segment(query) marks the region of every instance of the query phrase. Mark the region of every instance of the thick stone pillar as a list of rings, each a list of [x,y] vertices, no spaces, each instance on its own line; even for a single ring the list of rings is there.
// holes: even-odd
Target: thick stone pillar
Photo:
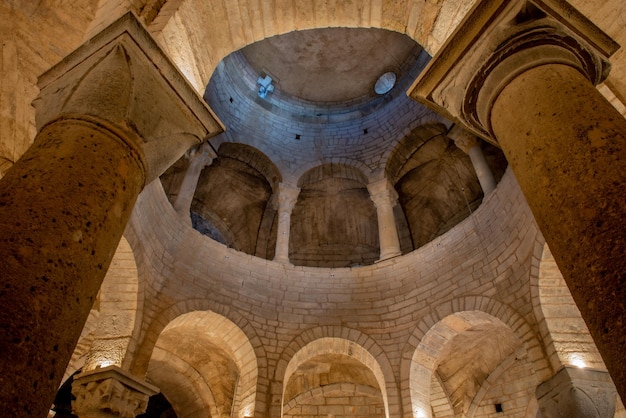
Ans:
[[[401,254],[399,239],[393,209],[396,205],[398,200],[398,195],[394,188],[389,184],[388,180],[385,178],[368,184],[368,189],[372,200],[377,210],[378,227],[380,246],[380,256],[379,261],[385,260]]]
[[[549,380],[539,385],[536,392],[540,412],[539,417],[544,418],[598,418],[613,417],[615,413],[615,398],[616,392],[615,387],[607,372],[596,370],[578,368],[567,366],[562,369]]]
[[[145,31],[131,16],[126,16],[40,77],[40,95],[36,102],[38,133],[33,144],[0,181],[0,306],[0,344],[2,351],[0,358],[0,402],[4,414],[13,417],[45,417],[48,411],[139,192],[146,183],[156,178],[191,145],[218,131],[220,127],[196,93],[188,86]]]
[[[208,143],[204,144],[189,151],[188,155],[189,159],[189,164],[173,206],[177,213],[182,216],[189,218],[190,211],[193,199],[197,186],[198,181],[201,173],[204,168],[212,163],[213,159],[216,158],[216,154]]]
[[[626,240],[624,191],[626,187],[626,121],[594,87],[608,74],[607,58],[619,47],[582,15],[563,1],[493,1],[478,3],[462,27],[431,63],[429,68],[414,85],[411,95],[441,109],[464,124],[466,128],[501,146],[595,342],[622,399],[626,399]]]
[[[468,132],[458,125],[454,125],[448,133],[447,136],[454,141],[456,146],[467,154],[470,158],[485,197],[495,190],[497,184],[490,168],[480,146],[480,139],[474,135]]]
[[[291,219],[291,214],[298,197],[300,189],[286,184],[281,183],[279,186],[278,199],[278,220],[276,245],[274,261],[285,263],[289,263],[289,242]]]
[[[72,403],[72,412],[79,418],[132,418],[145,412],[149,397],[159,392],[158,388],[140,380],[126,371],[116,366],[109,366],[105,368],[97,369],[82,373],[76,376],[72,385],[72,392],[76,398]]]

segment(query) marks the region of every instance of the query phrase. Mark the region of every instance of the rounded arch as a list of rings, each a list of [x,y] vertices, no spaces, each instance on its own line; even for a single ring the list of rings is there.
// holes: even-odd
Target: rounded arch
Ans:
[[[538,382],[544,381],[553,374],[544,348],[535,331],[527,321],[512,308],[501,302],[485,296],[467,296],[451,300],[440,305],[432,307],[429,314],[419,322],[403,350],[400,371],[400,380],[403,403],[406,417],[416,417],[425,418],[431,415],[419,401],[414,406],[412,391],[417,390],[417,397],[424,396],[428,399],[429,387],[411,383],[420,376],[427,376],[426,382],[430,382],[430,375],[431,371],[428,367],[432,367],[436,360],[430,348],[427,349],[423,342],[427,334],[438,324],[442,324],[443,319],[464,312],[476,312],[484,318],[490,318],[508,328],[521,343]],[[422,367],[413,368],[414,363]]]
[[[380,248],[378,232],[377,212],[368,190],[368,180],[366,175],[356,168],[345,164],[324,164],[308,171],[301,176],[298,182],[300,192],[291,216],[291,227],[289,247],[289,259],[294,265],[316,267],[346,267],[372,264],[380,257]],[[350,207],[350,212],[340,209]]]
[[[183,417],[206,417],[208,410],[211,417],[219,417],[217,403],[211,389],[197,370],[187,362],[169,351],[156,347],[146,375],[146,379],[157,386],[168,401],[178,416]]]
[[[339,158],[335,157],[330,157],[323,160],[307,163],[297,167],[293,174],[294,179],[298,185],[307,182],[307,177],[309,177],[310,173],[314,172],[324,166],[343,166],[348,168],[345,170],[352,170],[355,172],[354,177],[359,179],[366,184],[368,184],[369,168],[361,161],[344,157]]]
[[[237,369],[237,377],[235,390],[232,401],[228,406],[232,405],[231,416],[242,416],[254,409],[258,373],[257,360],[254,349],[244,332],[226,317],[210,311],[192,311],[177,317],[164,328],[157,340],[155,347],[163,350],[167,350],[167,345],[160,346],[163,336],[169,333],[180,336],[193,336],[195,342],[205,340],[213,347],[224,352],[225,356],[233,362]],[[208,344],[199,344],[204,346],[208,350]],[[200,368],[195,365],[196,371]]]
[[[218,157],[224,157],[234,159],[245,163],[263,175],[266,180],[271,186],[273,193],[277,192],[279,183],[282,182],[282,175],[276,165],[264,153],[250,145],[233,142],[224,142],[219,147],[217,153]]]
[[[428,123],[418,126],[410,131],[400,140],[391,153],[388,159],[385,168],[385,176],[394,184],[407,172],[407,163],[415,153],[419,149],[430,140],[436,137],[446,135],[448,129],[443,123]]]
[[[225,2],[193,0],[185,0],[166,23],[159,21],[159,28],[165,25],[158,36],[175,63],[199,92],[203,90],[215,68],[225,56],[258,40],[293,31],[326,27],[379,28],[404,33],[421,45],[432,55],[437,52],[447,37],[470,9],[475,1],[447,0],[439,2],[383,2],[372,0],[333,3],[332,11],[325,3],[303,2],[296,4],[290,0],[271,0],[260,5],[251,5],[245,0]],[[188,27],[203,28],[203,31],[189,31]],[[207,16],[211,16],[211,25],[206,25]]]
[[[327,326],[308,329],[297,337],[292,340],[282,353],[277,363],[273,380],[278,383],[279,387],[274,393],[280,393],[282,406],[285,387],[292,373],[297,369],[298,365],[318,354],[336,354],[348,356],[358,360],[372,371],[376,377],[383,397],[386,416],[399,416],[401,408],[399,394],[392,367],[390,362],[381,346],[369,336],[358,330],[335,326]],[[270,416],[283,416],[280,409],[272,409]]]
[[[139,283],[137,267],[133,251],[127,239],[122,236],[100,289],[98,297],[99,318],[94,333],[94,338],[85,362],[84,371],[92,370],[98,367],[105,367],[111,365],[122,366],[124,358],[128,353],[139,312]]]
[[[521,342],[507,325],[493,316],[480,311],[464,311],[448,315],[436,323],[424,336],[413,355],[410,371],[411,406],[414,417],[430,417],[431,413],[430,383],[435,373],[444,381],[450,396],[449,400],[456,414],[471,417],[485,395],[485,389],[490,387],[489,378],[494,379],[503,373],[497,369],[504,364],[510,367],[508,358],[523,359],[527,356]],[[522,390],[521,396],[530,397],[538,382],[534,379],[530,383],[531,390]],[[458,358],[459,343],[466,351],[462,355],[467,357],[463,359]],[[530,369],[529,374],[534,378]]]
[[[263,411],[265,407],[265,399],[261,397],[256,397],[256,393],[267,393],[267,366],[265,350],[253,326],[239,313],[224,305],[213,303],[204,299],[194,299],[179,302],[162,311],[151,320],[145,323],[130,369],[132,373],[139,375],[146,373],[158,340],[161,334],[168,328],[173,328],[185,323],[203,322],[198,317],[205,317],[206,326],[210,326],[209,322],[220,324],[229,331],[224,334],[228,338],[222,338],[222,347],[231,347],[226,352],[232,354],[240,370],[240,374],[247,376],[245,381],[239,382],[235,400],[238,413],[246,413],[251,410]],[[215,335],[215,331],[208,330],[208,335]],[[237,352],[237,346],[242,347],[241,351]]]
[[[327,163],[312,168],[303,173],[298,180],[298,186],[303,187],[329,177],[334,178],[338,178],[352,180],[367,186],[368,182],[367,177],[362,170],[354,166],[344,163]]]
[[[356,359],[374,374],[380,390],[382,394],[383,402],[385,406],[385,416],[389,418],[389,404],[385,379],[381,367],[373,356],[364,348],[358,344],[343,338],[323,337],[308,344],[300,349],[290,360],[285,370],[285,374],[283,382],[283,400],[281,406],[285,403],[284,395],[285,397],[286,386],[297,369],[305,362],[321,355],[342,355]]]
[[[63,381],[80,369],[88,370],[113,364],[120,366],[124,363],[124,358],[132,349],[134,332],[136,332],[137,318],[141,317],[139,283],[137,265],[133,251],[126,237],[122,236],[93,306],[86,321],[65,373]]]
[[[607,370],[603,361],[576,304],[573,299],[565,281],[547,244],[544,243],[536,274],[531,277],[531,292],[533,303],[533,308],[546,344],[550,362],[554,372],[567,365]]]

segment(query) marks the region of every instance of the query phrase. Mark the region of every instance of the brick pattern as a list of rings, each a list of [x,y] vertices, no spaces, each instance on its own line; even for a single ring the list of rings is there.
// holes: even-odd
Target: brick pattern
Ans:
[[[366,103],[338,105],[311,103],[281,96],[278,91],[268,96],[267,100],[260,99],[256,94],[256,81],[258,74],[251,73],[250,66],[241,64],[243,53],[232,54],[218,66],[205,93],[205,99],[229,128],[219,141],[248,144],[264,154],[275,163],[285,182],[295,184],[299,182],[302,176],[319,166],[331,164],[355,167],[370,179],[377,170],[384,171],[385,166],[399,139],[404,137],[416,127],[427,124],[444,124],[444,119],[408,98],[404,93],[410,82],[429,60],[428,54],[422,52],[415,66],[390,94]]]
[[[235,252],[200,235],[176,216],[158,181],[148,185],[139,199],[126,234],[135,251],[145,291],[145,303],[141,330],[137,335],[137,351],[132,354],[135,373],[147,369],[152,349],[159,335],[168,323],[184,313],[199,310],[216,312],[232,321],[246,334],[255,352],[259,366],[255,411],[268,411],[267,399],[279,406],[287,365],[296,354],[310,342],[326,337],[339,337],[362,347],[380,364],[390,416],[409,413],[411,406],[410,370],[414,353],[423,337],[438,321],[456,312],[475,310],[487,313],[508,326],[524,346],[537,381],[545,380],[552,372],[546,358],[531,305],[529,280],[534,260],[540,258],[543,242],[513,176],[508,171],[497,190],[489,196],[478,210],[452,230],[412,253],[368,267],[332,269],[287,266]],[[152,260],[149,265],[141,262],[144,258]]]
[[[541,380],[551,373],[546,354],[550,345],[541,324],[545,322],[533,309],[529,280],[537,275],[543,242],[510,172],[498,188],[468,220],[419,250],[375,266],[350,269],[293,268],[239,254],[201,236],[177,219],[157,182],[148,186],[139,201],[126,235],[134,252],[139,279],[138,329],[132,334],[125,363],[142,372],[148,371],[149,357],[162,355],[154,347],[161,332],[176,317],[195,310],[216,312],[233,322],[246,336],[256,354],[258,375],[255,406],[257,416],[272,416],[267,400],[281,393],[274,388],[282,383],[285,360],[293,358],[303,336],[341,335],[347,340],[361,345],[381,365],[387,386],[384,394],[399,392],[388,399],[393,416],[412,416],[408,372],[414,351],[423,337],[439,318],[468,309],[485,310],[509,326],[524,343],[535,375]],[[157,37],[196,90],[202,92],[215,68],[223,57],[242,46],[265,37],[297,29],[329,26],[382,27],[406,32],[434,54],[471,2],[396,2],[377,0],[332,3],[336,6],[328,12],[326,2],[256,1],[246,0],[222,2],[191,0],[184,3],[168,0],[175,10],[163,16]],[[31,101],[37,94],[36,77],[105,24],[105,20],[129,9],[140,10],[144,2],[102,0],[95,12],[95,1],[55,2],[55,10],[16,1],[0,3],[1,14],[7,18],[3,30],[0,96],[2,110],[0,167],[6,167],[16,160],[30,144],[35,132],[35,119]],[[96,326],[99,311],[93,310],[68,372],[80,368]],[[622,38],[618,13],[605,11],[617,3],[609,2],[591,13],[600,23],[610,13],[614,18],[609,28]],[[371,150],[370,162],[364,167],[376,167],[386,156]],[[209,27],[205,35],[184,29],[188,27]],[[596,7],[591,2],[573,1],[581,9]],[[402,119],[390,117],[390,126],[398,126]],[[305,170],[321,162],[313,161],[301,165]],[[285,170],[297,178],[297,170],[289,165]],[[338,162],[351,163],[349,156],[343,155]],[[623,81],[618,77],[614,82],[621,87]],[[433,306],[442,311],[431,314]]]
[[[302,394],[285,405],[283,411],[283,418],[305,418],[324,417],[345,418],[349,417],[358,418],[381,418],[385,417],[383,402],[379,390],[368,386],[349,383],[342,383],[322,386]]]
[[[99,315],[90,351],[84,366],[84,371],[107,366],[113,364],[120,366],[129,348],[129,344],[135,327],[135,319],[141,316],[141,311],[138,307],[138,298],[139,294],[137,269],[133,253],[127,240],[122,237],[101,287],[99,295]]]
[[[539,273],[537,279],[533,281],[534,298],[533,303],[536,307],[537,317],[540,321],[540,327],[553,370],[558,370],[564,365],[573,365],[578,366],[582,362],[588,367],[603,370],[607,369],[594,343],[575,303],[552,255],[546,243],[544,247],[539,266]]]
[[[537,381],[532,369],[523,352],[516,352],[503,361],[490,375],[484,382],[480,390],[476,395],[468,411],[467,416],[491,418],[500,418],[504,412],[506,417],[517,417],[521,418],[535,416],[538,412],[538,405],[535,395]],[[496,405],[500,405],[502,412],[496,412]]]
[[[5,1],[0,4],[0,14],[3,20],[0,30],[0,92],[0,177],[22,155],[32,142],[36,134],[35,113],[32,103],[38,94],[37,77],[68,54],[82,43],[84,33],[93,15],[93,0],[79,0],[66,4],[55,4],[55,8],[45,7],[37,2]]]

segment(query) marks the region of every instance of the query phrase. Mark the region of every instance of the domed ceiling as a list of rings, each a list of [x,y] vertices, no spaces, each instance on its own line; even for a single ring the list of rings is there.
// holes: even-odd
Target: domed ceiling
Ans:
[[[408,70],[415,62],[421,50],[415,42],[406,36],[391,31],[363,29],[330,28],[322,30],[313,30],[299,31],[283,36],[272,37],[244,48],[242,52],[250,66],[259,74],[265,73],[271,76],[282,94],[313,102],[343,103],[362,98],[371,98],[374,94],[374,86],[378,78],[386,72],[394,72],[398,79],[404,76]]]
[[[378,260],[380,253],[376,207],[369,195],[368,184],[385,177],[398,194],[398,202],[394,214],[402,252],[409,253],[449,230],[469,215],[482,201],[483,195],[470,160],[446,135],[452,123],[408,98],[405,92],[431,58],[422,48],[405,35],[378,29],[327,28],[292,32],[258,42],[228,56],[218,65],[205,92],[205,99],[226,127],[226,132],[210,141],[218,157],[201,173],[191,209],[192,224],[200,232],[239,251],[267,259],[275,258],[279,185],[283,184],[300,190],[291,215],[289,257],[291,264],[315,267],[352,267],[371,264]],[[175,199],[190,161],[183,157],[160,178],[171,202]],[[482,148],[497,179],[504,173],[506,162],[500,151],[484,142]],[[395,75],[395,82],[389,92],[377,95],[373,86],[386,72]]]

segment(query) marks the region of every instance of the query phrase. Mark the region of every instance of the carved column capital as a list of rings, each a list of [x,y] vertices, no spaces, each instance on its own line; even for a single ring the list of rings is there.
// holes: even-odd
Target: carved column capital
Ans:
[[[391,208],[395,207],[398,201],[398,195],[395,189],[394,189],[386,178],[378,180],[368,184],[367,187],[370,194],[370,197],[377,209],[382,208]]]
[[[39,79],[40,95],[34,102],[37,112],[37,130],[59,119],[75,119],[88,121],[117,134],[139,153],[146,173],[146,183],[159,176],[191,147],[225,130],[220,121],[167,57],[133,14],[129,13],[119,19],[45,73]]]
[[[158,388],[140,380],[116,366],[107,367],[86,372],[77,375],[72,385],[72,391],[76,398],[72,403],[72,409],[79,417],[100,416],[107,414],[111,416],[125,418],[132,418],[145,412],[149,397],[159,392]]]
[[[278,200],[278,209],[279,213],[287,213],[291,214],[298,197],[301,189],[284,183],[279,183]]]
[[[576,68],[595,84],[601,82],[608,74],[608,58],[619,46],[584,16],[563,0],[487,0],[478,2],[454,34],[448,40],[409,90],[410,96],[461,124],[477,135],[491,142],[495,142],[491,127],[490,116],[493,103],[504,87],[521,74],[530,69],[547,64],[562,64]]]
[[[467,154],[469,154],[470,149],[474,147],[479,145],[479,140],[476,136],[469,132],[459,125],[454,125],[447,134],[448,138],[452,139],[457,147]]]
[[[189,160],[191,164],[197,165],[203,168],[212,164],[213,160],[218,157],[216,153],[208,142],[205,142],[200,145],[192,148],[185,154]]]
[[[615,407],[616,389],[608,373],[603,371],[565,366],[551,378],[537,387],[536,394],[542,417],[557,418],[577,418],[612,417],[615,413]]]

